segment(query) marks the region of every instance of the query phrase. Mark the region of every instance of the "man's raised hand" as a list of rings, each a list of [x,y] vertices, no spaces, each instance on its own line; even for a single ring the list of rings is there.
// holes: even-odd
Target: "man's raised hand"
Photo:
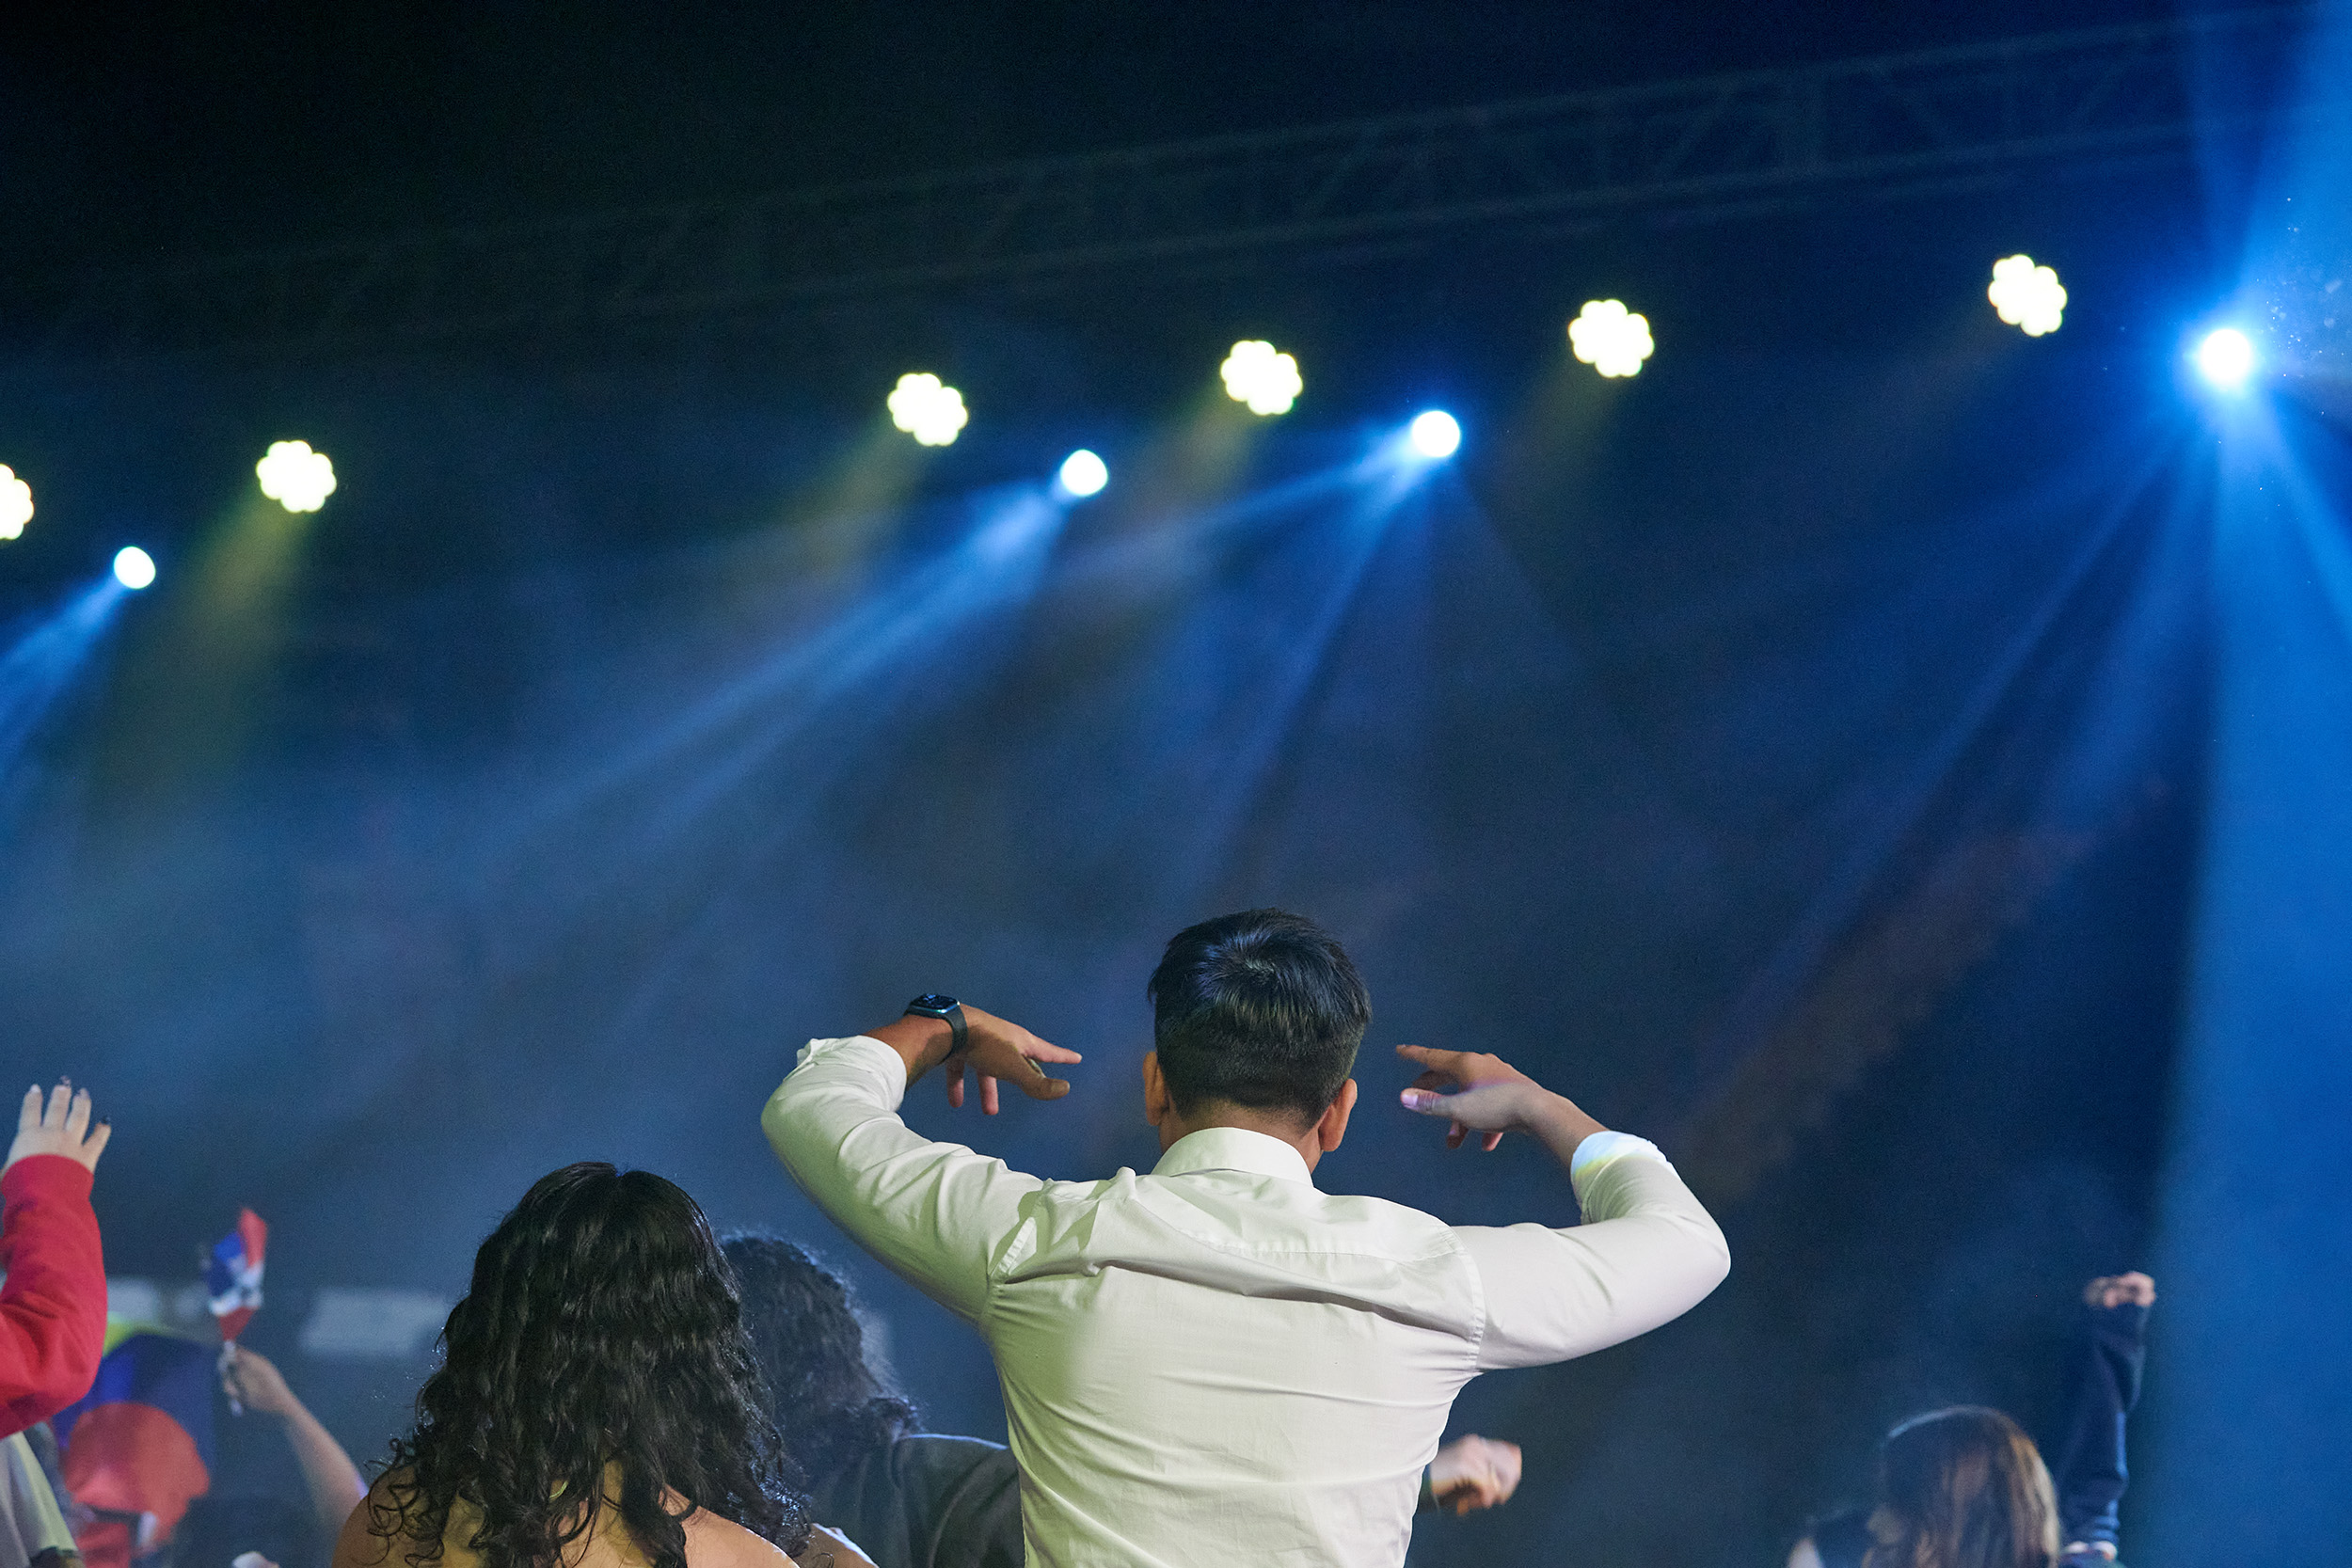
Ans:
[[[998,1081],[1009,1078],[1032,1100],[1048,1101],[1063,1098],[1072,1088],[1068,1081],[1049,1076],[1038,1063],[1073,1064],[1082,1061],[1081,1053],[1048,1043],[1026,1029],[964,1003],[962,1009],[966,1022],[966,1050],[949,1055],[944,1062],[949,1104],[960,1109],[964,1101],[964,1076],[967,1066],[977,1077],[982,1112],[993,1117],[999,1111]]]
[[[21,1108],[18,1128],[2,1170],[25,1157],[40,1154],[58,1154],[71,1158],[93,1172],[112,1132],[109,1125],[102,1122],[91,1128],[91,1100],[87,1089],[76,1091],[63,1081],[45,1096],[38,1085],[28,1088]]]
[[[1447,1148],[1459,1148],[1470,1132],[1480,1132],[1484,1149],[1494,1150],[1506,1132],[1526,1132],[1539,1136],[1565,1162],[1579,1141],[1602,1127],[1567,1100],[1546,1089],[1499,1057],[1486,1053],[1446,1051],[1411,1045],[1398,1045],[1398,1054],[1424,1069],[1400,1096],[1404,1107],[1416,1113],[1448,1119]]]

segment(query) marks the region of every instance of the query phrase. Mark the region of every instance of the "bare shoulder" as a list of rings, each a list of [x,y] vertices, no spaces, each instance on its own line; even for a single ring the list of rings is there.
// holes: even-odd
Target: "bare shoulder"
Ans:
[[[816,1527],[799,1560],[788,1557],[779,1547],[740,1526],[705,1511],[691,1515],[685,1523],[689,1568],[874,1568],[874,1564],[845,1537],[822,1527]]]
[[[412,1544],[405,1531],[391,1528],[398,1521],[402,1510],[391,1490],[406,1479],[406,1471],[392,1471],[378,1479],[343,1524],[334,1546],[331,1568],[386,1568],[397,1556],[405,1560]]]
[[[690,1568],[790,1568],[791,1560],[777,1546],[739,1524],[700,1509],[683,1521],[686,1558]]]

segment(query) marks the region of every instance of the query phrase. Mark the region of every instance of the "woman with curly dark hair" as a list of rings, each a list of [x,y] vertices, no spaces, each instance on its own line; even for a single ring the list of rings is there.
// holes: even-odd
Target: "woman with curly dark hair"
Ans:
[[[813,1540],[801,1498],[791,1490],[730,1275],[699,1206],[676,1185],[650,1173],[583,1162],[543,1177],[480,1246],[469,1293],[453,1310],[443,1334],[444,1362],[420,1390],[415,1431],[393,1443],[390,1465],[341,1532],[334,1568],[785,1568],[787,1552],[847,1566],[861,1560],[837,1538]]]

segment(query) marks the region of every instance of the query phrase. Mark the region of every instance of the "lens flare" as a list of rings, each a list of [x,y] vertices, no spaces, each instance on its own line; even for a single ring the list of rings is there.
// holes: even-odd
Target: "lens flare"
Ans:
[[[1451,455],[1459,448],[1461,430],[1457,420],[1447,412],[1432,409],[1418,415],[1408,428],[1408,438],[1414,450],[1422,456],[1433,459],[1442,459]]]
[[[155,580],[157,570],[153,560],[146,551],[135,546],[120,549],[114,558],[112,567],[114,576],[124,587],[135,591],[147,589]]]
[[[1061,464],[1057,472],[1057,483],[1065,493],[1073,498],[1090,497],[1104,489],[1109,478],[1107,466],[1101,457],[1089,450],[1081,449],[1071,453]]]
[[[2035,263],[2030,256],[2021,253],[1995,261],[1987,294],[2000,319],[2029,336],[2042,336],[2058,329],[2068,296],[2053,268]]]
[[[1289,412],[1304,387],[1295,356],[1278,351],[1270,341],[1252,340],[1236,342],[1221,365],[1220,374],[1229,396],[1263,417]]]
[[[2254,369],[2256,358],[2252,344],[2243,332],[2232,327],[2223,327],[2207,334],[2193,355],[2197,368],[2206,380],[2219,388],[2234,389],[2242,386]]]
[[[337,479],[330,459],[302,440],[274,442],[254,467],[263,496],[278,502],[290,514],[316,513],[337,487]]]
[[[0,466],[0,543],[19,538],[34,514],[34,504],[29,484],[6,466]]]
[[[911,372],[900,377],[886,404],[896,428],[912,435],[920,445],[941,448],[952,444],[970,419],[960,389],[944,384],[938,376],[925,372]]]
[[[1630,312],[1620,300],[1588,300],[1566,328],[1575,358],[1595,367],[1603,377],[1617,378],[1636,375],[1656,348],[1645,316]]]

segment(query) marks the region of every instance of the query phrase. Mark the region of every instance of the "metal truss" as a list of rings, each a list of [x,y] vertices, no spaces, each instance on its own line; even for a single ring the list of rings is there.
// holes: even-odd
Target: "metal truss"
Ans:
[[[1793,69],[1745,72],[1267,134],[1244,135],[773,196],[221,256],[92,275],[30,308],[53,347],[149,350],[246,346],[284,352],[418,345],[495,338],[660,335],[695,317],[789,314],[828,299],[1244,259],[1408,239],[1463,226],[1740,215],[1832,199],[1893,196],[2066,168],[2176,158],[2213,131],[2267,119],[2316,6],[2298,5],[2085,30]]]

